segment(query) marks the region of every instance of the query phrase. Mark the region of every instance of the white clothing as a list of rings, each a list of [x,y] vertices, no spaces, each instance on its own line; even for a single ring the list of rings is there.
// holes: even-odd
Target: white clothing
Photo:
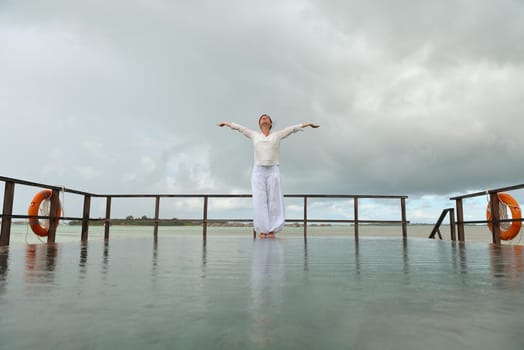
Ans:
[[[231,123],[231,128],[240,132],[252,140],[254,151],[254,159],[255,165],[268,166],[279,165],[279,152],[280,140],[281,140],[287,137],[291,134],[299,131],[303,131],[302,124],[299,124],[291,126],[266,136],[262,133],[247,128],[241,125],[235,123]]]
[[[255,232],[260,233],[275,233],[282,230],[285,222],[284,203],[284,199],[281,186],[279,166],[262,166],[254,165],[253,169],[251,182],[252,186],[252,195],[254,214],[254,218],[253,223]]]
[[[303,131],[302,124],[294,125],[268,135],[267,136],[260,132],[249,129],[241,125],[232,122],[229,127],[240,132],[252,140],[254,151],[254,164],[251,181],[254,216],[253,225],[256,233],[275,233],[282,230],[285,222],[284,207],[284,199],[281,187],[279,164],[279,151],[280,141],[295,132]]]

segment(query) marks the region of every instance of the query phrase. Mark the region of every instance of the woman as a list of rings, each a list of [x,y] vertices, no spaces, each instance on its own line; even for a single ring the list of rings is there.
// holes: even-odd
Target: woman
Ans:
[[[279,166],[279,151],[280,141],[293,133],[300,131],[306,127],[318,128],[319,125],[311,123],[306,123],[294,125],[273,133],[271,132],[272,126],[272,121],[269,115],[264,114],[259,117],[259,124],[260,132],[252,130],[238,124],[230,122],[221,122],[217,124],[220,127],[227,126],[240,132],[252,140],[254,149],[254,164],[251,181],[254,213],[254,218],[253,223],[255,232],[262,238],[274,238],[276,232],[279,232],[284,226],[285,221],[284,214],[284,200],[281,186]]]

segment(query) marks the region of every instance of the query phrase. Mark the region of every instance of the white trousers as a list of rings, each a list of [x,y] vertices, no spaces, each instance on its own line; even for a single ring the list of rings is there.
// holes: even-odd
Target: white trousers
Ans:
[[[285,222],[284,211],[284,200],[281,186],[279,166],[259,166],[255,165],[253,169],[251,182],[252,186],[252,192],[254,215],[254,229],[256,233],[261,233],[278,232],[282,230]]]

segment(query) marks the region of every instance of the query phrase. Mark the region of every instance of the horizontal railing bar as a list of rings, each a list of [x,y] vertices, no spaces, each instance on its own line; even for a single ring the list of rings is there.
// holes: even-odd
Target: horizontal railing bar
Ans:
[[[463,222],[456,221],[456,224],[486,224],[489,222],[485,221],[480,221],[480,220],[478,221],[461,221]]]
[[[454,197],[451,197],[450,200],[454,200],[470,198],[486,195],[489,195],[489,190],[487,191],[485,191],[468,194]]]
[[[34,182],[23,180],[15,179],[7,177],[0,176],[0,181],[7,182],[12,182],[16,184],[28,186],[37,187],[48,189],[50,189],[67,192],[68,193],[72,193],[82,195],[88,195],[93,196],[93,194],[88,192],[80,191],[63,187],[45,184]]]
[[[205,220],[199,219],[177,219],[176,222],[206,222],[211,223],[244,222],[252,222],[252,219],[209,219]],[[355,223],[355,220],[328,219],[311,219],[313,220],[308,219],[307,222],[310,223]],[[404,222],[395,220],[360,220],[359,218],[358,223],[371,223],[400,224]],[[304,222],[304,219],[285,219],[285,222]],[[151,218],[143,219],[145,221],[150,221],[154,222],[156,220]],[[167,221],[171,219],[159,219],[159,223],[163,220]],[[406,221],[405,223],[410,223],[410,221]]]
[[[494,221],[482,220],[477,220],[475,221],[463,221],[459,222],[457,221],[456,223],[468,224],[475,223],[484,224],[491,223]],[[524,220],[524,218],[520,218],[518,219],[500,219],[497,221],[501,223],[508,222],[518,221],[523,222]]]
[[[310,198],[356,198],[363,199],[361,198],[367,199],[365,198],[371,199],[375,198],[380,199],[395,199],[408,198],[408,196],[398,195],[366,195],[346,194],[348,195],[342,194],[285,194],[284,197],[293,198],[301,198],[305,197]]]
[[[505,187],[494,189],[483,191],[468,194],[454,197],[451,197],[450,200],[464,199],[467,198],[475,197],[492,194],[493,193],[516,190],[520,189],[524,189],[524,184],[519,184],[521,185],[517,185]]]
[[[245,194],[233,194],[229,195],[225,194],[93,194],[92,197],[100,197],[123,198],[154,198],[158,197],[163,198],[203,198],[207,197],[210,198],[214,197],[219,198],[234,198],[251,197],[251,195]]]
[[[46,188],[60,190],[62,189],[62,187],[52,186],[45,184],[38,183],[24,180],[17,179],[6,177],[0,176],[0,181],[8,182],[12,182],[18,184],[29,186]]]
[[[32,216],[26,215],[9,215],[11,216],[5,215],[0,214],[0,218],[7,217],[5,218],[22,219],[27,219],[31,218],[42,219],[50,219],[53,217],[49,216],[38,216],[30,215]],[[84,218],[80,217],[59,217],[59,220],[81,220]]]
[[[250,194],[93,194],[90,196],[97,197],[126,198],[154,198],[158,197],[165,198],[206,198],[204,197],[213,198],[249,198],[253,196]],[[289,198],[301,198],[305,197],[310,198],[337,198],[382,199],[395,199],[408,198],[407,196],[373,195],[347,195],[337,194],[339,195],[331,194],[284,194],[284,197]]]
[[[74,190],[72,189],[59,187],[58,190],[68,193],[71,193],[85,196],[89,196],[93,197],[96,196],[95,194],[82,191]]]
[[[355,220],[331,219],[307,219],[307,223],[354,223]],[[252,219],[207,219],[207,222],[252,222]],[[404,222],[395,220],[360,220],[359,218],[358,223],[392,223],[399,224]],[[304,222],[304,219],[285,219],[286,222]],[[198,222],[203,220],[197,219],[194,220],[188,219],[188,221]],[[177,221],[183,221],[183,219],[177,219]],[[406,221],[406,223],[410,223],[410,221]]]
[[[321,222],[330,223],[355,223],[355,220],[347,219],[307,219],[307,222],[316,223],[323,223]],[[398,220],[363,220],[359,219],[357,223],[403,223],[402,221]],[[305,220],[301,219],[286,219],[286,221],[293,222],[302,222]],[[410,221],[406,221],[407,224]]]

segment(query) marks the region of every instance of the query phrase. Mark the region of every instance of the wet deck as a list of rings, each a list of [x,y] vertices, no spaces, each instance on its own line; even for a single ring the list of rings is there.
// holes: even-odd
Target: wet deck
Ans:
[[[482,243],[461,243],[420,239],[383,238],[313,237],[306,242],[298,236],[272,240],[254,240],[249,237],[212,236],[205,242],[198,236],[161,237],[156,243],[149,238],[103,241],[18,246],[0,249],[0,349],[104,349],[117,346],[133,349],[268,349],[272,348],[291,349],[493,349],[522,349],[524,345],[522,322],[524,311],[524,253],[521,246],[498,246]]]

